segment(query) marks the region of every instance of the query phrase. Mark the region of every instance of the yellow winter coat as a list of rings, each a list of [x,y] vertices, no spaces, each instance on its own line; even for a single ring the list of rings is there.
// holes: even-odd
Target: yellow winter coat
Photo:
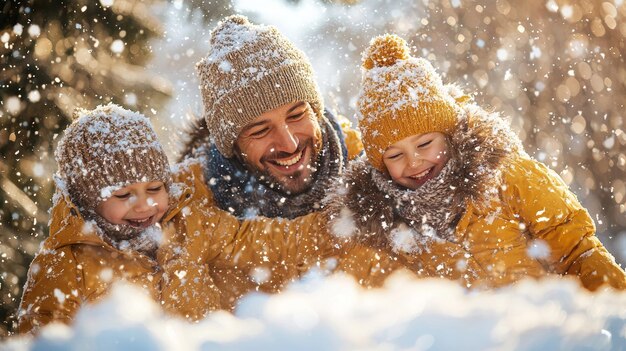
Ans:
[[[200,165],[194,163],[187,174],[192,176],[185,179],[177,179],[191,188],[193,193],[194,203],[202,202],[201,216],[203,220],[203,230],[182,232],[163,249],[159,260],[164,270],[162,300],[167,309],[196,321],[218,307],[212,304],[212,281],[221,295],[220,308],[232,310],[240,297],[250,291],[278,292],[287,283],[299,277],[313,267],[318,267],[323,270],[340,270],[352,275],[364,286],[380,286],[388,275],[399,266],[393,257],[380,250],[364,247],[356,247],[347,252],[335,246],[327,231],[325,217],[318,212],[291,220],[260,217],[250,220],[239,221],[229,213],[221,210],[213,204],[211,193],[204,181]]]
[[[96,234],[93,227],[86,224],[75,205],[58,191],[59,200],[55,204],[51,211],[50,236],[44,241],[41,249],[31,264],[28,275],[18,314],[18,332],[33,331],[53,321],[70,323],[77,311],[84,302],[93,302],[106,295],[113,282],[123,280],[141,286],[154,300],[159,301],[162,271],[156,261],[136,251],[121,251],[107,243]],[[194,208],[196,204],[192,203],[192,190],[181,184],[173,184],[176,194],[170,190],[170,198],[174,198],[173,204],[161,221],[165,240],[176,232],[195,232],[203,230],[203,220]],[[208,282],[205,291],[210,304],[219,305],[219,296]],[[176,177],[183,178],[190,177],[183,172]]]
[[[325,218],[317,212],[291,220],[261,217],[240,221],[217,206],[212,193],[205,183],[199,166],[194,164],[193,178],[180,180],[193,188],[194,197],[203,200],[205,224],[206,230],[198,232],[189,232],[176,238],[162,256],[160,262],[164,270],[163,303],[166,308],[194,320],[201,318],[216,307],[207,303],[206,295],[213,289],[207,289],[207,279],[212,280],[219,290],[221,298],[221,308],[232,310],[241,296],[251,291],[278,292],[287,283],[296,279],[312,267],[319,267],[324,270],[341,271],[353,276],[362,286],[373,287],[381,286],[388,275],[400,266],[395,255],[389,255],[383,250],[358,245],[348,250],[338,247],[329,239]],[[205,157],[210,143],[210,138],[205,120],[200,119],[187,137],[188,142],[183,153],[187,157]],[[338,121],[345,135],[348,158],[352,159],[362,152],[363,148],[358,132],[352,129],[348,120],[340,117]]]
[[[626,290],[626,275],[596,237],[592,219],[557,174],[541,163],[531,159],[524,153],[516,136],[496,118],[473,105],[465,106],[468,117],[459,122],[453,135],[448,140],[452,156],[449,167],[454,167],[449,181],[449,189],[455,189],[447,216],[450,220],[450,231],[442,235],[433,236],[421,229],[421,223],[412,224],[402,213],[419,207],[421,220],[440,217],[440,208],[448,203],[449,198],[438,198],[433,194],[411,193],[392,183],[388,176],[377,171],[365,161],[355,162],[337,187],[330,192],[335,195],[329,200],[326,210],[332,232],[350,243],[359,243],[398,254],[403,265],[422,276],[447,278],[461,281],[465,286],[498,287],[528,277],[537,278],[552,274],[575,276],[590,291],[604,285]]]
[[[520,158],[505,167],[498,198],[491,201],[489,206],[480,208],[470,203],[456,227],[453,240],[429,245],[429,251],[416,254],[402,253],[407,265],[418,270],[423,269],[427,276],[440,276],[463,281],[467,286],[496,287],[506,285],[527,277],[539,278],[551,274],[567,275],[578,277],[585,288],[595,290],[604,284],[617,289],[626,289],[626,275],[594,234],[595,228],[592,219],[556,173],[541,163],[527,158]]]
[[[342,247],[337,257],[338,263],[336,271],[343,272],[352,276],[364,287],[370,288],[382,286],[386,278],[393,272],[403,267],[398,261],[397,256],[385,250],[377,249],[364,245],[354,245],[350,247]],[[345,136],[345,141],[348,153],[348,160],[354,160],[363,153],[364,147],[361,138],[360,132],[353,128],[351,122],[343,116],[339,115],[338,120]],[[329,234],[328,223],[327,218],[325,214],[319,213],[317,215],[324,224],[324,235]]]

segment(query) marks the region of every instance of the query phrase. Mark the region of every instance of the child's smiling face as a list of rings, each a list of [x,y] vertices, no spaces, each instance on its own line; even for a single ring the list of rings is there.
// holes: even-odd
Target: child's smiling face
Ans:
[[[448,144],[445,134],[438,132],[419,134],[407,137],[393,144],[387,148],[383,155],[383,162],[393,181],[407,188],[415,190],[429,180],[437,176],[441,171],[449,159],[448,150]]]
[[[157,181],[153,182],[148,182],[134,183],[128,186],[122,188],[112,193],[112,196],[101,202],[96,208],[96,212],[106,220],[113,224],[122,224],[140,228],[146,228],[160,221],[164,215],[168,208],[168,193],[163,182]]]

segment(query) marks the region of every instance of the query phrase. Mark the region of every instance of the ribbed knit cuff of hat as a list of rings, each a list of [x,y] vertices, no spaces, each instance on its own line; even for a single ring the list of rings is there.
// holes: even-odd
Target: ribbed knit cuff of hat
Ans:
[[[436,131],[441,133],[448,134],[453,131],[454,125],[449,122],[450,116],[454,116],[457,112],[447,101],[433,101],[427,104],[422,104],[420,108],[409,107],[394,112],[390,112],[388,116],[380,116],[376,118],[374,122],[362,131],[364,140],[368,141],[367,146],[365,147],[368,160],[372,166],[381,171],[385,172],[385,167],[383,161],[383,155],[386,149],[396,142],[410,136]]]
[[[108,162],[97,162],[100,160],[94,160],[84,166],[80,176],[69,177],[67,184],[70,197],[82,210],[94,210],[103,201],[110,197],[112,193],[124,187],[136,183],[161,181],[168,190],[171,179],[171,175],[167,160],[161,150],[151,149],[141,149],[137,150],[129,149],[129,150],[112,154],[108,158]]]
[[[297,74],[307,67],[301,64],[281,67],[253,85],[244,86],[230,92],[215,104],[217,108],[212,111],[207,111],[205,117],[210,125],[219,132],[211,134],[220,153],[230,159],[233,155],[233,147],[242,129],[257,117],[280,106],[298,101],[304,101],[309,103],[319,118],[321,118],[324,107],[317,91],[310,88],[316,83],[309,76]]]

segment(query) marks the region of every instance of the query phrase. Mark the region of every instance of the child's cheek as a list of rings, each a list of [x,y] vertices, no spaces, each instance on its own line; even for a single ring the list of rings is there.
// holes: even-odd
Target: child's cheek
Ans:
[[[158,221],[160,221],[169,208],[169,194],[166,192],[162,192],[155,200],[158,211],[157,213],[158,219]]]
[[[159,204],[158,208],[158,212],[156,218],[156,222],[160,222],[162,218],[163,218],[169,207],[168,206],[167,202],[162,203],[164,204]]]

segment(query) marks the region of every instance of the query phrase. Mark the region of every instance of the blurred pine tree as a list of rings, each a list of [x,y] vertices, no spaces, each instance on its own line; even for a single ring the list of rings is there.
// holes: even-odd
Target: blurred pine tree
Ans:
[[[146,74],[142,67],[153,54],[147,40],[162,34],[161,24],[150,12],[148,7],[159,0],[140,1],[128,0],[8,0],[1,6],[0,29],[0,155],[0,200],[2,204],[0,211],[0,316],[4,322],[0,326],[0,337],[8,334],[11,330],[29,264],[41,240],[46,237],[48,213],[54,188],[52,176],[56,169],[53,152],[57,137],[71,121],[74,108],[93,108],[100,104],[113,102],[152,116],[170,94],[170,84],[160,77]]]

